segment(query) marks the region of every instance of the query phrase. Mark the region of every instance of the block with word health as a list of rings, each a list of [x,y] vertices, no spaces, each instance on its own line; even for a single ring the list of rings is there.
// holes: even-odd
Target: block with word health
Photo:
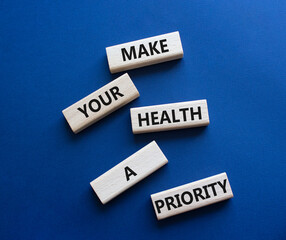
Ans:
[[[154,207],[157,218],[159,220],[175,215],[195,209],[215,203],[232,198],[233,194],[226,173],[222,173],[217,175],[187,184],[164,191],[151,195],[152,202]]]
[[[180,38],[179,31],[152,37],[143,39],[122,44],[109,47],[106,48],[107,57],[110,71],[111,73],[115,73],[123,71],[164,62],[182,58],[183,56],[183,50]]]
[[[102,203],[104,204],[146,177],[167,163],[168,161],[167,159],[155,141],[153,141],[147,145],[111,169],[90,183],[93,189],[99,198]]]
[[[79,101],[62,111],[73,132],[77,133],[106,116],[114,111],[130,102],[135,99],[139,97],[139,93],[132,81],[127,73],[116,79]]]
[[[207,104],[207,100],[198,100],[196,101],[192,101],[176,103],[159,105],[149,106],[145,107],[131,108],[130,110],[132,129],[133,133],[136,134],[151,132],[154,132],[187,128],[205,126],[209,124],[209,117]]]

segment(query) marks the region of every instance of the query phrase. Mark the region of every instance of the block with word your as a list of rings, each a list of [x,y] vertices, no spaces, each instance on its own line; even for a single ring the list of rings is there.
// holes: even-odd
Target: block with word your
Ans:
[[[135,99],[139,97],[139,93],[132,81],[127,73],[109,83],[91,94],[62,111],[73,132],[77,133],[81,131],[106,116]]]

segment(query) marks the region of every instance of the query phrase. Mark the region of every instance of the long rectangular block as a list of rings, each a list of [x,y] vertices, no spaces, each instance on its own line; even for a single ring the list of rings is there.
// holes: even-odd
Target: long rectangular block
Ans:
[[[139,97],[139,93],[132,81],[127,73],[116,79],[79,101],[62,111],[73,132],[77,133],[81,131],[87,127],[98,121],[109,114],[123,106],[135,99]]]
[[[159,63],[173,60],[178,59],[183,57],[183,50],[180,38],[179,31],[152,37],[143,39],[109,47],[106,48],[106,50],[109,67],[111,73],[115,73],[128,70]]]
[[[217,175],[187,184],[164,191],[151,195],[152,202],[154,207],[157,218],[159,220],[175,215],[195,209],[215,203],[232,198],[233,194],[229,183],[228,178],[226,173],[222,173]]]
[[[154,132],[187,128],[205,126],[209,124],[209,117],[207,104],[207,100],[199,100],[197,101],[192,101],[176,103],[133,108],[130,109],[131,121],[133,134],[137,134],[150,132]]]
[[[103,204],[107,203],[109,201],[118,195],[146,177],[167,163],[168,161],[167,159],[155,141],[153,141],[117,165],[90,183],[93,189]]]

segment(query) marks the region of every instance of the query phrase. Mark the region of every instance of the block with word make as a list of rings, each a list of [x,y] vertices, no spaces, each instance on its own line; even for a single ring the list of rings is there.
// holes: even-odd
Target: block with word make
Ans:
[[[234,197],[229,183],[228,178],[226,173],[222,173],[217,175],[187,184],[151,195],[153,205],[158,220],[162,219],[185,212],[205,206],[225,200]]]
[[[122,44],[109,47],[106,48],[107,57],[110,71],[111,73],[115,73],[128,70],[150,65],[173,60],[178,59],[183,57],[183,50],[180,38],[179,31],[152,37],[143,39]]]
[[[130,102],[135,99],[139,97],[139,93],[132,81],[127,73],[116,79],[79,101],[62,111],[73,132],[77,133],[106,116],[114,111]]]
[[[102,203],[104,204],[146,177],[167,163],[168,161],[167,159],[155,141],[153,141],[147,145],[111,169],[90,183],[93,189],[99,198]]]
[[[154,132],[187,128],[205,126],[209,124],[209,117],[207,104],[207,100],[199,100],[197,101],[192,101],[176,103],[133,108],[130,109],[131,121],[133,134],[137,134],[150,132]]]

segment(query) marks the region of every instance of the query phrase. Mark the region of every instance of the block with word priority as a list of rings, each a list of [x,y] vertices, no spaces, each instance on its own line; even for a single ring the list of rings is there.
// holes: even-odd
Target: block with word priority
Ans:
[[[132,108],[130,110],[132,129],[133,133],[136,134],[163,131],[180,129],[187,128],[206,126],[209,124],[209,117],[207,104],[207,100],[199,100],[195,101],[192,101],[175,103]]]
[[[179,33],[178,31],[170,33],[152,37],[130,42],[109,47],[106,48],[107,57],[110,71],[111,73],[115,73],[128,70],[164,62],[182,58],[183,56],[183,50]]]
[[[97,195],[101,202],[104,204],[111,200],[115,197],[146,177],[166,164],[167,164],[168,160],[167,159],[155,141],[153,141],[147,145],[123,161],[118,164],[108,171],[94,180],[90,184],[94,191]]]
[[[187,184],[164,191],[151,195],[152,203],[158,220],[160,220],[175,215],[192,210],[215,203],[232,198],[233,196],[232,190],[226,173],[222,173],[217,175]]]
[[[132,81],[127,73],[109,83],[91,94],[62,111],[73,132],[77,133],[81,131],[106,116],[135,99],[139,97],[139,93]]]

